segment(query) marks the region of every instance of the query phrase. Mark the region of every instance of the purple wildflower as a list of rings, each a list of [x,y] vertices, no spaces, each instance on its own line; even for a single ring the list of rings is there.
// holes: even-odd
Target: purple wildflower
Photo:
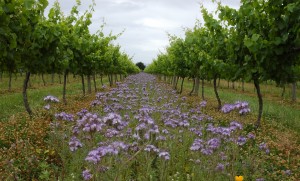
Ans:
[[[215,170],[219,171],[223,171],[225,168],[224,164],[220,163],[218,163],[215,169]]]
[[[233,130],[240,129],[241,131],[242,127],[242,124],[239,123],[235,121],[232,121],[230,124],[230,129]]]
[[[222,112],[224,113],[228,113],[235,109],[234,105],[228,104],[224,104],[222,108],[221,109]]]
[[[201,149],[201,153],[203,153],[205,155],[211,155],[213,152],[213,150],[208,148],[204,149]]]
[[[200,107],[205,107],[207,105],[207,101],[201,101],[200,103]]]
[[[92,175],[89,170],[84,170],[82,173],[82,178],[83,176],[84,180],[90,180],[92,177]]]
[[[199,150],[203,148],[203,140],[199,139],[195,139],[191,147],[190,146],[190,150],[194,151]]]
[[[49,110],[50,110],[50,104],[48,104],[44,106],[44,109]]]
[[[82,147],[82,143],[80,141],[77,137],[73,136],[70,141],[69,144],[70,149],[72,152],[77,150],[77,149]]]
[[[81,111],[77,113],[77,115],[80,119],[81,118],[86,114],[88,113],[88,110],[86,109],[82,109]]]
[[[208,139],[207,144],[209,148],[214,150],[218,148],[219,147],[221,142],[219,138],[213,138],[209,140]]]
[[[101,104],[102,103],[98,100],[93,100],[95,101],[92,101],[90,105],[92,106],[90,107],[94,107]]]
[[[104,123],[110,124],[113,125],[118,125],[122,123],[122,120],[120,115],[115,113],[108,113],[107,116],[106,115],[103,119]]]
[[[248,113],[251,112],[250,108],[243,108],[239,110],[239,114],[243,115]]]
[[[105,84],[100,88],[104,89],[108,88],[107,87]]]
[[[233,104],[224,104],[224,105],[221,109],[222,112],[224,113],[228,113],[234,110],[238,110],[239,112],[239,114],[243,115],[250,112],[252,110],[250,110],[248,102],[242,101],[237,101]]]
[[[246,137],[240,136],[239,136],[236,142],[238,146],[239,145],[241,146],[244,145],[246,143],[247,139]]]
[[[85,159],[86,161],[96,164],[101,160],[100,154],[98,150],[96,149],[97,150],[93,150],[89,152],[87,157]]]
[[[92,132],[101,131],[103,126],[105,125],[100,118],[99,118],[97,114],[86,113],[82,118],[77,120],[76,128],[77,127],[83,130],[81,131],[88,132]]]
[[[260,150],[267,152],[265,153],[268,154],[269,154],[270,150],[268,149],[267,144],[263,142],[263,144],[262,142],[259,146]]]
[[[65,113],[66,112],[63,112],[55,114],[55,118],[59,120],[72,121],[74,121],[74,115]]]
[[[154,152],[158,153],[159,151],[160,150],[153,145],[146,145],[146,148],[144,150],[148,152],[154,151]]]
[[[105,134],[106,137],[111,138],[119,134],[119,131],[115,129],[107,129],[106,133]]]
[[[44,100],[46,102],[58,103],[59,101],[59,99],[54,96],[50,95],[49,95],[45,97]]]
[[[169,160],[170,158],[170,154],[167,152],[166,152],[162,151],[164,152],[159,152],[159,157],[163,157],[165,160]]]
[[[133,138],[137,140],[140,140],[141,139],[139,135],[139,134],[136,133],[132,135]]]
[[[251,133],[250,133],[246,136],[250,139],[255,139],[255,134]]]
[[[156,136],[156,140],[166,141],[166,137],[165,136],[161,136],[161,135],[157,137]]]
[[[165,129],[164,130],[163,128],[162,133],[167,134],[169,133],[169,131]]]

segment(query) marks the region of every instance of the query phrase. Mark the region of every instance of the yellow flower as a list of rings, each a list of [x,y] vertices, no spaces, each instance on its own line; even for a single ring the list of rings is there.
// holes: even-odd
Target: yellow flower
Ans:
[[[244,177],[243,179],[243,176],[235,176],[235,181],[243,181]]]

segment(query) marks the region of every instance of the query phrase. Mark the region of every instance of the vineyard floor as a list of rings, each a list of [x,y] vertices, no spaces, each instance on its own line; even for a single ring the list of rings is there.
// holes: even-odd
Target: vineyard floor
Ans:
[[[9,92],[7,86],[8,78],[4,77],[0,83],[0,121],[4,121],[13,115],[24,112],[25,110],[23,101],[22,96],[23,76],[12,79],[12,86]],[[62,97],[62,93],[63,87],[61,80],[57,74],[52,80],[52,75],[44,75],[45,82],[45,86],[40,76],[35,75],[31,78],[31,82],[28,90],[29,104],[33,109],[37,110],[43,107],[44,103],[43,99],[48,95],[55,95],[60,98]],[[77,95],[78,97],[82,97],[82,89],[81,80],[79,76],[75,77],[70,75],[68,79],[66,94],[68,100],[69,96],[73,97]],[[98,90],[101,90],[101,82],[98,76],[96,83]],[[102,82],[107,85],[109,80],[105,77]]]
[[[262,89],[263,98],[264,102],[263,113],[263,121],[270,123],[268,124],[282,125],[295,131],[300,135],[300,126],[299,122],[300,118],[300,101],[295,102],[291,102],[291,94],[287,90],[284,98],[281,97],[282,89],[273,85],[269,85],[263,84],[261,89]],[[229,88],[227,86],[227,82],[221,80],[219,88],[219,93],[222,103],[222,104],[231,103],[235,102],[237,100],[241,100],[249,102],[252,112],[255,116],[258,112],[258,99],[255,91],[254,90],[254,85],[250,83],[245,83],[245,89],[243,92],[241,87],[241,83],[235,83],[235,89]],[[205,98],[211,100],[210,102],[216,102],[215,96],[212,83],[206,82],[205,87]],[[187,96],[189,92],[192,88],[192,81],[185,81],[184,88],[185,92],[182,94]],[[198,94],[201,98],[201,89]],[[253,117],[252,124],[255,120]],[[298,94],[299,98],[300,96],[299,92]]]
[[[29,180],[73,179],[115,180],[234,180],[236,175],[243,175],[246,180],[297,180],[300,176],[299,170],[300,166],[300,138],[299,129],[295,121],[299,120],[299,103],[289,104],[285,101],[272,100],[271,96],[266,99],[264,120],[260,128],[256,130],[253,125],[256,119],[256,97],[249,91],[243,94],[238,93],[223,87],[220,93],[221,99],[226,103],[232,104],[236,101],[247,101],[252,111],[246,115],[241,115],[235,111],[225,114],[216,109],[216,104],[211,86],[207,83],[205,89],[206,102],[195,96],[187,96],[192,83],[188,82],[184,85],[185,91],[180,96],[166,84],[161,82],[155,82],[154,77],[142,73],[130,77],[123,83],[97,94],[93,94],[82,97],[80,93],[80,85],[73,86],[79,91],[70,94],[68,104],[53,103],[50,110],[42,109],[45,104],[42,100],[34,106],[37,111],[34,117],[30,118],[24,113],[19,113],[12,116],[6,116],[7,121],[2,121],[0,127],[0,176],[1,180],[14,179]],[[51,86],[36,90],[31,96],[32,99],[41,90],[40,96],[53,95],[60,95],[61,86]],[[87,125],[95,124],[97,131],[92,131],[92,127],[82,127],[77,123],[82,121]],[[294,121],[281,124],[283,120],[294,118]],[[12,93],[3,93],[1,99],[7,95],[14,97]],[[74,135],[74,129],[77,125],[79,132]],[[54,129],[50,125],[57,125],[61,125]],[[99,149],[107,150],[100,154]]]

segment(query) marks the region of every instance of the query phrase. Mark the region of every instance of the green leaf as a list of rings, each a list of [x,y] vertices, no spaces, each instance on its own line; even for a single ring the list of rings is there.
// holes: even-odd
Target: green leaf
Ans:
[[[17,37],[16,34],[12,33],[14,34],[11,34],[10,38],[11,36],[10,42],[10,46],[9,44],[10,48],[11,49],[18,47],[17,46],[17,40],[16,42]]]
[[[252,41],[256,42],[260,37],[260,35],[258,34],[253,34],[251,40],[252,38]]]
[[[293,12],[294,12],[295,7],[296,9],[296,4],[295,3],[291,3],[287,5],[286,8],[288,11],[292,13]]]
[[[36,2],[33,0],[24,0],[24,5],[26,9],[31,9],[33,4]]]
[[[249,48],[250,46],[251,48],[253,44],[252,40],[247,37],[245,37],[244,42],[245,46]]]
[[[275,45],[279,45],[282,41],[282,39],[280,37],[276,37],[274,41]]]
[[[289,34],[287,32],[285,35],[284,34],[282,38],[283,42],[286,42],[287,38],[288,40]]]

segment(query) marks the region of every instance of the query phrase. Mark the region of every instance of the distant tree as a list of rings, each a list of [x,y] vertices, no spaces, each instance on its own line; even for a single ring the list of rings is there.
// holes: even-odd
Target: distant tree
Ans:
[[[140,70],[144,71],[144,70],[146,66],[143,64],[145,63],[139,62],[135,64],[137,65],[135,66],[139,67]]]

